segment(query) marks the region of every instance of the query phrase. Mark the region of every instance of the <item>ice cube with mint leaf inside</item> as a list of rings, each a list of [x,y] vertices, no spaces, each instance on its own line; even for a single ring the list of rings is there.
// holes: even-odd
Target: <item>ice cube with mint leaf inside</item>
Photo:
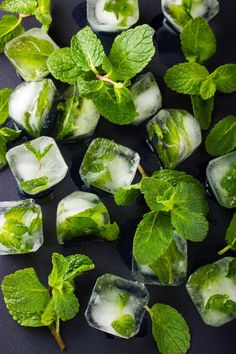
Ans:
[[[89,325],[99,330],[127,339],[132,337],[139,332],[141,324],[149,298],[148,292],[144,284],[135,282],[110,274],[106,274],[98,278],[95,285],[87,307],[85,315]]]
[[[96,108],[96,107],[92,100],[80,97],[76,86],[70,86],[66,91],[63,96],[64,96],[62,101],[58,103],[57,108],[59,115],[59,121],[57,126],[56,135],[56,140],[70,141],[74,141],[85,138],[93,134],[97,126],[99,119],[100,115]]]
[[[47,59],[53,52],[59,48],[55,43],[43,29],[39,28],[33,28],[28,31],[15,38],[8,42],[5,48],[5,54],[17,71],[25,81],[33,81],[41,79],[47,76],[49,72],[47,65]]]
[[[207,173],[207,178],[211,188],[217,200],[220,205],[226,208],[232,208],[236,207],[236,151],[212,160],[209,162],[206,173]]]
[[[138,0],[87,0],[87,15],[88,21],[91,26],[95,31],[110,32],[114,32],[127,29],[134,25],[138,21],[139,17],[139,5]]]
[[[190,277],[187,283],[187,290],[199,313],[205,323],[211,326],[219,327],[236,318],[236,258],[230,257],[226,257],[214,263],[205,265],[197,269]]]
[[[21,254],[38,251],[37,250],[42,246],[43,242],[42,215],[41,208],[31,199],[20,201],[0,202],[0,255]]]
[[[102,138],[98,138],[93,140],[88,149],[85,155],[80,168],[80,175],[83,181],[87,184],[114,194],[119,188],[129,186],[132,182],[136,173],[140,159],[139,154],[124,146],[115,143],[114,141]]]
[[[204,17],[208,21],[215,17],[219,11],[219,0],[162,0],[162,10],[166,18],[178,31],[182,31],[183,27],[187,24],[187,22],[193,18],[200,17]]]
[[[55,110],[53,107],[57,94],[57,90],[51,79],[42,79],[42,80],[30,82],[26,82],[18,86],[11,95],[9,103],[9,114],[16,124],[26,132],[30,137],[35,138],[45,134],[50,134],[54,127],[55,119]]]
[[[201,144],[202,138],[200,124],[191,114],[184,110],[180,109],[162,109],[147,125],[148,139],[153,145],[164,167],[164,168],[173,169],[190,156],[197,148]]]
[[[133,256],[132,269],[132,274],[134,279],[145,284],[153,284],[165,286],[176,286],[182,283],[185,279],[187,275],[187,265],[188,261],[187,250],[187,242],[184,238],[180,236],[175,233],[171,244],[167,250],[158,260],[153,263],[149,265],[144,265],[137,263]]]
[[[156,114],[159,109],[161,108],[162,104],[162,96],[158,85],[153,74],[150,72],[147,73],[137,78],[133,85],[131,86],[130,90],[133,96],[135,107],[138,114],[133,123],[136,125],[141,123],[145,120]]]
[[[105,240],[112,241],[117,239],[119,232],[119,226],[115,223],[111,224],[109,214],[107,209],[98,196],[94,194],[85,192],[77,191],[67,196],[59,202],[57,210],[57,235],[59,243],[64,244],[69,244],[70,241],[74,242],[84,236],[88,239],[93,235]]]
[[[9,150],[6,157],[13,174],[15,177],[19,187],[25,193],[31,195],[36,195],[49,189],[59,183],[67,174],[68,168],[62,156],[58,147],[53,138],[49,137],[41,137],[28,142],[24,143]]]

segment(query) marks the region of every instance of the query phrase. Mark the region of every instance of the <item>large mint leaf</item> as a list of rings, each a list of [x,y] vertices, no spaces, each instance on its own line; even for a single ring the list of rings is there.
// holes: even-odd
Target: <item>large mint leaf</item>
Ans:
[[[3,15],[0,21],[0,53],[4,51],[5,45],[14,38],[18,36],[22,33],[24,32],[24,28],[20,25],[21,21],[21,18],[17,18],[16,16],[12,15]]]
[[[212,114],[214,107],[214,97],[211,97],[211,98],[207,100],[203,100],[201,96],[199,95],[192,95],[191,98],[192,105],[194,114],[194,116],[198,121],[200,123],[201,129],[208,129],[209,126],[211,122]]]
[[[236,91],[236,64],[226,64],[217,68],[211,75],[211,77],[216,86],[217,90],[224,93],[231,93]]]

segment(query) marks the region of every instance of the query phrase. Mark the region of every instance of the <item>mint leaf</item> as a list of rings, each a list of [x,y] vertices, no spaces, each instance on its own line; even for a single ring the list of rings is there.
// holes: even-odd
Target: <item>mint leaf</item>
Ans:
[[[140,194],[140,190],[141,184],[139,183],[137,184],[132,185],[122,188],[120,188],[114,195],[115,201],[117,205],[122,206],[126,205],[133,202],[133,201],[137,199],[137,198]]]
[[[161,354],[183,354],[187,353],[190,346],[190,335],[189,328],[186,322],[182,316],[178,311],[171,307],[167,305],[161,304],[155,304],[152,308],[147,310],[151,317],[152,323],[152,333],[157,345],[158,349]]]
[[[16,131],[6,127],[0,129],[0,169],[6,166],[7,162],[6,158],[7,148],[7,144],[9,141],[17,139],[21,133],[21,131]]]
[[[134,238],[133,250],[133,254],[137,262],[141,264],[145,264],[149,265],[156,261],[160,257],[166,252],[170,245],[172,241],[173,237],[173,229],[171,225],[171,221],[169,216],[164,214],[159,214],[156,212],[150,212],[144,215],[143,219],[138,226]]]
[[[202,84],[206,79],[208,77],[209,73],[205,67],[199,64],[195,63],[182,63],[173,66],[169,69],[165,75],[164,80],[168,87],[173,90],[179,93],[187,94],[192,95],[196,95],[200,94],[200,91]]]
[[[168,12],[178,26],[183,27],[192,19],[192,17],[189,10],[184,6],[182,5],[170,4],[168,8]]]
[[[77,65],[84,71],[92,71],[96,74],[98,74],[97,67],[99,67],[102,63],[105,54],[101,42],[93,31],[87,26],[80,31],[72,38],[71,43],[71,50],[72,56]]]
[[[181,44],[183,52],[187,60],[191,62],[196,62],[200,64],[204,63],[207,60],[213,56],[216,50],[216,39],[214,34],[211,28],[208,23],[205,19],[201,17],[196,18],[191,20],[187,23],[182,32],[180,36],[181,38]]]
[[[5,122],[9,115],[8,104],[9,106],[9,99],[12,92],[12,90],[8,88],[6,88],[0,91],[0,125],[1,125]]]
[[[236,64],[226,64],[217,68],[211,75],[211,77],[216,86],[218,91],[225,93],[231,93],[236,91]]]
[[[216,124],[209,134],[206,140],[205,146],[208,153],[213,156],[220,156],[228,153],[232,151],[236,148],[236,116],[231,115],[226,117]]]
[[[108,224],[104,225],[99,228],[99,237],[104,240],[109,241],[114,241],[118,239],[120,230],[119,231],[119,227],[117,223],[112,223],[114,224]]]
[[[204,240],[207,235],[208,231],[208,223],[204,215],[196,212],[193,212],[188,209],[184,207],[177,207],[172,210],[171,217],[172,224],[177,233],[182,236],[188,240],[195,242],[200,242]]]
[[[72,84],[75,83],[82,72],[81,68],[78,66],[73,58],[70,48],[65,48],[57,50],[50,55],[47,61],[47,65],[50,72],[56,79],[66,83]]]
[[[236,303],[230,299],[231,298],[227,295],[223,295],[217,294],[218,295],[214,295],[209,298],[205,306],[205,311],[213,311],[220,312],[228,317],[235,317],[236,315]]]
[[[210,76],[202,83],[200,90],[200,94],[203,100],[207,100],[211,98],[215,95],[216,90],[216,86],[214,82],[213,81]]]
[[[200,123],[201,129],[208,129],[209,126],[211,122],[212,113],[214,108],[214,97],[211,97],[211,98],[207,100],[203,100],[200,95],[192,95],[191,98],[192,105],[194,114],[194,116],[198,121]]]
[[[109,73],[109,77],[115,80],[123,81],[131,79],[145,68],[155,54],[155,48],[153,44],[153,38],[154,30],[150,26],[145,24],[123,32],[117,36],[112,46],[109,56],[109,60],[111,64],[113,72]]]
[[[2,289],[6,305],[10,313],[14,319],[16,321],[23,326],[36,327],[42,326],[41,317],[50,299],[50,296],[48,291],[40,282],[33,268],[26,268],[9,275],[4,278],[2,284]]]
[[[36,193],[42,190],[42,186],[43,188],[46,187],[48,184],[48,178],[47,176],[43,176],[38,178],[26,181],[23,181],[19,183],[20,188],[26,193],[30,194],[32,193]]]
[[[228,228],[226,232],[226,234],[225,238],[228,245],[230,245],[231,249],[234,251],[236,251],[236,213],[235,213]]]
[[[14,38],[18,36],[25,31],[24,30],[24,29],[20,24],[22,20],[21,18],[18,18],[13,15],[3,15],[0,21],[0,53],[4,52],[5,45]]]
[[[53,146],[53,144],[50,144],[45,147],[43,151],[38,150],[37,151],[34,147],[31,142],[26,142],[24,146],[31,152],[32,152],[38,161],[42,160],[47,154]]]
[[[43,25],[43,29],[47,32],[52,21],[52,19],[50,11],[51,4],[51,0],[37,0],[37,7],[35,11],[34,10],[34,14],[37,20]]]
[[[0,8],[0,10],[22,14],[27,15],[33,15],[35,10],[37,7],[37,0],[5,0],[1,3]]]
[[[201,188],[202,190],[202,187],[199,181],[192,176],[191,175],[187,175],[185,172],[174,170],[163,169],[163,170],[156,171],[154,172],[152,177],[156,178],[163,181],[170,183],[172,187],[176,187],[180,182],[184,182],[198,185],[200,189]]]
[[[119,317],[119,318],[113,321],[112,321],[111,325],[114,330],[123,337],[130,338],[134,332],[136,328],[136,322],[133,316],[129,314],[126,314]]]

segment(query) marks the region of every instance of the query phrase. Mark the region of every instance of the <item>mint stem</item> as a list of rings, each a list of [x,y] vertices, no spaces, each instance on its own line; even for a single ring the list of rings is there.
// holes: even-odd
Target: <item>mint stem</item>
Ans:
[[[141,165],[139,163],[138,168],[138,170],[142,177],[148,177],[148,176]]]
[[[62,352],[63,350],[64,352],[65,346],[65,345],[60,335],[61,334],[57,332],[55,326],[54,322],[53,324],[52,324],[49,326],[50,330],[56,341]]]
[[[232,247],[233,246],[229,245],[227,246],[220,251],[219,250],[218,255],[222,256],[220,255],[222,255],[232,248]]]
[[[109,83],[114,86],[118,84],[117,83],[110,79],[106,77],[99,74],[97,74],[96,77],[98,80],[103,81]]]

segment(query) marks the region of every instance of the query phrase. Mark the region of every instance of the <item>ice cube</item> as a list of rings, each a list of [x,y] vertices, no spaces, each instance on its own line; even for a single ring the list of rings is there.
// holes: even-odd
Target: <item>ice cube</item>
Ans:
[[[24,83],[18,86],[11,95],[9,103],[9,115],[21,129],[24,129],[28,135],[34,138],[44,134],[51,133],[53,127],[55,122],[55,112],[52,111],[53,104],[57,91],[53,82],[49,79],[41,79],[43,80],[32,82]]]
[[[153,145],[164,167],[169,169],[173,169],[193,153],[201,143],[202,139],[200,126],[198,122],[191,114],[184,110],[178,109],[162,109],[147,125],[148,136],[149,140]]]
[[[125,338],[130,338],[139,332],[141,324],[149,298],[148,292],[144,284],[139,283],[124,279],[120,277],[110,274],[105,274],[97,279],[97,280],[87,307],[85,315],[89,325],[97,329],[111,334]]]
[[[27,199],[29,200],[5,202],[0,202],[0,255],[19,254],[34,252],[38,250],[43,243],[42,214],[40,206],[36,204],[33,199]]]
[[[110,224],[110,219],[109,214],[107,209],[98,196],[94,194],[90,193],[77,191],[69,195],[60,201],[58,205],[57,212],[57,232],[58,242],[62,244],[75,239],[81,236],[86,235],[99,235],[100,229],[103,230],[102,226]]]
[[[138,0],[87,0],[87,15],[88,21],[93,29],[96,31],[110,32],[114,32],[128,29],[138,21],[139,17],[139,5]]]
[[[49,73],[47,65],[47,60],[50,55],[54,51],[59,48],[55,43],[49,36],[42,28],[33,28],[28,31],[15,38],[8,42],[5,48],[5,53],[8,58],[11,62],[17,71],[22,77],[26,81],[34,81],[46,77]]]
[[[154,263],[151,266],[138,264],[133,257],[132,274],[134,279],[145,284],[154,284],[168,286],[176,286],[182,283],[185,279],[187,275],[187,265],[188,261],[187,256],[187,241],[182,237],[174,234],[173,242],[165,254],[161,257]]]
[[[85,155],[80,168],[80,176],[85,183],[106,191],[114,194],[119,188],[127,186],[131,184],[134,178],[140,159],[139,155],[132,150],[107,139],[97,138],[90,145]]]
[[[159,88],[154,76],[151,72],[149,72],[139,77],[131,87],[131,91],[133,95],[136,109],[138,115],[134,120],[133,124],[139,124],[145,120],[156,114],[159,109],[161,108],[162,104],[162,96]]]
[[[15,177],[18,184],[22,191],[30,195],[35,195],[49,189],[61,181],[66,175],[68,168],[53,138],[47,137],[41,137],[13,148],[8,151],[6,157],[10,167]]]
[[[186,286],[189,294],[204,322],[211,326],[218,327],[236,318],[236,258],[230,257],[226,257],[214,263],[203,266],[196,270],[190,277]]]
[[[72,141],[88,137],[88,136],[92,135],[96,128],[100,115],[95,106],[92,100],[80,97],[75,87],[70,87],[64,94],[64,101],[60,102],[57,107],[60,115],[56,135],[56,140]]]
[[[219,11],[219,0],[187,0],[189,1],[183,0],[162,0],[162,10],[165,16],[168,20],[177,30],[181,31],[186,23],[192,18],[200,17],[204,17],[205,19],[209,21],[216,16]]]
[[[207,173],[207,178],[213,192],[219,204],[226,208],[232,208],[236,207],[236,152],[232,152],[232,153],[225,155],[210,161],[208,165],[206,173]]]

